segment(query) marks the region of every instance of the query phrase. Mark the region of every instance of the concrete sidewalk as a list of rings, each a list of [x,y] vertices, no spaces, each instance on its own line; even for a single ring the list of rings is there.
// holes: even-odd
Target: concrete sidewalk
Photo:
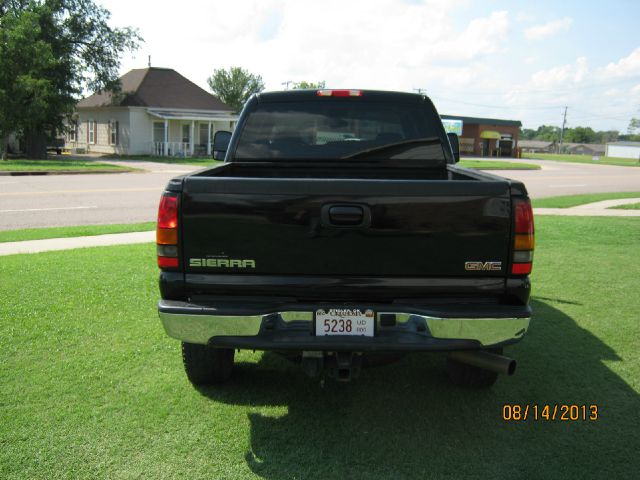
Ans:
[[[640,198],[630,198],[626,199],[620,199],[600,201],[568,208],[534,208],[534,215],[557,215],[584,216],[635,217],[640,216],[640,210],[611,209],[611,207],[636,203],[640,203]]]
[[[91,247],[155,242],[155,231],[149,231],[145,232],[138,232],[77,237],[36,240],[0,243],[0,256],[2,256],[25,253],[33,253]]]
[[[78,237],[49,239],[0,243],[0,256],[28,253],[35,253],[80,248],[155,242],[155,230],[145,232],[139,232]],[[625,217],[640,217],[640,210],[620,210],[608,209],[612,206],[627,204],[640,203],[640,198],[609,200],[568,208],[534,208],[534,215],[594,216]]]

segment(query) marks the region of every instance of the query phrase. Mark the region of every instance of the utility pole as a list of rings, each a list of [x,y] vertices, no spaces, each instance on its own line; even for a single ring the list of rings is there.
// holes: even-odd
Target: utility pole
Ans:
[[[413,90],[420,94],[426,93],[426,89],[420,88],[414,88]]]
[[[285,90],[288,90],[289,88],[289,84],[293,83],[293,81],[289,80],[288,81],[282,82],[281,85],[285,86]]]
[[[148,55],[148,66],[150,69],[151,65],[151,55]]]
[[[563,144],[563,138],[564,132],[566,125],[566,118],[568,106],[565,106],[564,109],[563,121],[560,136],[559,146],[558,149],[558,153],[561,153],[561,149]]]

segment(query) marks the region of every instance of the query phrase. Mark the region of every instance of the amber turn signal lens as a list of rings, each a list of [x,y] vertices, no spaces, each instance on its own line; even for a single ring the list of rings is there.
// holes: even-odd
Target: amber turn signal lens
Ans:
[[[177,245],[177,229],[158,228],[156,232],[156,243],[162,245]]]
[[[534,250],[535,244],[535,238],[533,234],[515,234],[515,244],[514,246],[515,250]]]

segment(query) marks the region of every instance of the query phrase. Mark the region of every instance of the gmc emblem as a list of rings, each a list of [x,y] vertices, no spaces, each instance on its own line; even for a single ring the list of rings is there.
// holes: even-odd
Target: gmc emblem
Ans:
[[[465,270],[470,271],[502,271],[502,262],[485,262],[473,261],[465,262]]]

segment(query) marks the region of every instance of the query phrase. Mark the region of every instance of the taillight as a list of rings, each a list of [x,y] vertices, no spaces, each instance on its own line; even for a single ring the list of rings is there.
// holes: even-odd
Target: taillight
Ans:
[[[157,250],[157,258],[158,266],[162,269],[171,269],[179,267],[178,246],[178,212],[179,200],[177,194],[166,192],[161,197],[158,213],[156,236]]]
[[[530,273],[532,269],[533,256],[535,245],[534,225],[533,214],[530,201],[527,199],[515,199],[513,203],[513,207],[515,218],[514,245],[513,251],[512,268],[511,273],[517,275],[526,275]]]
[[[362,91],[358,90],[340,90],[325,89],[317,91],[317,96],[338,97],[345,97],[362,96]]]

